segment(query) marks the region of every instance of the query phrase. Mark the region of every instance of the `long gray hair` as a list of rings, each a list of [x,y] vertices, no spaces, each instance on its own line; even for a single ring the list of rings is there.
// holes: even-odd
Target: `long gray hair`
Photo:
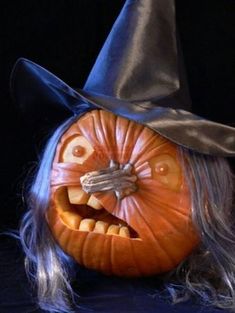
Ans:
[[[235,310],[235,230],[234,226],[235,218],[235,214],[233,207],[234,178],[227,160],[221,157],[207,156],[179,147],[182,163],[191,193],[191,205],[192,219],[201,237],[201,244],[195,251],[172,272],[166,275],[167,281],[166,285],[175,303],[188,299],[191,296],[197,296],[203,304],[216,306],[222,308],[229,308]]]
[[[190,296],[197,295],[204,303],[226,308],[235,308],[235,252],[234,245],[235,241],[234,228],[234,212],[232,211],[233,177],[226,160],[222,158],[202,155],[179,147],[179,153],[191,192],[192,204],[192,219],[201,237],[201,244],[192,254],[173,271],[165,275],[166,287],[175,302],[183,301]],[[71,280],[73,276],[73,261],[56,244],[51,234],[45,219],[45,213],[49,204],[50,180],[50,173],[56,147],[62,135],[75,120],[71,118],[57,129],[49,141],[43,155],[39,168],[27,197],[27,212],[22,220],[20,230],[20,237],[24,251],[26,255],[25,261],[26,271],[29,278],[37,288],[39,306],[51,313],[72,313],[71,304],[75,304],[75,294],[71,286]]]
[[[52,313],[72,313],[70,302],[74,302],[74,293],[71,286],[70,280],[73,273],[73,260],[61,250],[55,242],[48,227],[45,217],[45,213],[49,205],[50,187],[50,177],[51,169],[56,147],[62,135],[74,121],[74,116],[60,126],[49,140],[42,157],[41,162],[31,188],[26,196],[26,204],[28,209],[21,222],[19,233],[22,246],[26,255],[25,260],[25,264],[26,272],[30,280],[37,289],[38,303],[41,308]]]

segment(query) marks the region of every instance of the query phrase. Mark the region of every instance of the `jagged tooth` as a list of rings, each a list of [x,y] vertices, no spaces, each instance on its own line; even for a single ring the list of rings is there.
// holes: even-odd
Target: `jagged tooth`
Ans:
[[[105,234],[107,231],[109,224],[105,222],[101,221],[97,221],[95,225],[95,229],[94,227],[93,232]]]
[[[74,229],[78,229],[81,221],[82,220],[81,215],[80,217],[77,213],[66,211],[61,214],[61,217],[65,224]]]
[[[120,226],[116,225],[110,225],[107,231],[107,234],[119,234],[119,232]]]
[[[92,231],[94,229],[95,225],[95,220],[93,219],[83,219],[80,223],[79,230],[82,231]]]
[[[88,205],[97,210],[99,210],[103,208],[99,201],[92,195],[89,197],[88,203],[87,201],[87,205]]]
[[[120,236],[130,238],[130,233],[128,227],[123,226],[123,227],[120,228],[119,233]]]
[[[82,188],[77,186],[68,186],[67,188],[68,192],[68,196],[70,203],[75,204],[86,204],[89,198],[89,194],[85,193]]]

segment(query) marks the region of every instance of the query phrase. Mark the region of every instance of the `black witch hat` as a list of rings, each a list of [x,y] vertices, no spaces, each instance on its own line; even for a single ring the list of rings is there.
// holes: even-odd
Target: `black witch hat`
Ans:
[[[174,142],[178,144],[201,153],[224,156],[235,156],[235,128],[211,121],[191,113],[191,103],[184,77],[183,68],[176,33],[174,0],[127,0],[110,33],[92,69],[83,89],[74,89],[70,87],[54,75],[38,65],[26,59],[19,59],[12,72],[11,87],[13,95],[19,106],[31,116],[37,115],[37,112],[47,112],[49,107],[54,107],[56,111],[62,114],[55,114],[60,118],[68,113],[78,115],[94,108],[100,108],[145,125]]]

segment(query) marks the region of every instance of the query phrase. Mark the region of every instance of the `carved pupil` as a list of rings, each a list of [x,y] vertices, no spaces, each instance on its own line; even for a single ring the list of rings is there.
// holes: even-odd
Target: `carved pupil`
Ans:
[[[85,148],[80,145],[78,145],[74,147],[72,151],[72,154],[76,157],[82,157],[85,153]]]
[[[159,163],[161,164],[157,164],[155,167],[155,172],[160,175],[167,175],[169,170],[169,168],[168,164],[164,163]]]

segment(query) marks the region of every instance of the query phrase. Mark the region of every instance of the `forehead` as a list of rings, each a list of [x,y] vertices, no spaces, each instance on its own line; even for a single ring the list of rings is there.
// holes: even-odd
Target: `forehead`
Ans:
[[[95,148],[100,148],[112,157],[114,156],[109,153],[116,151],[117,154],[121,150],[129,150],[133,153],[138,153],[144,149],[149,150],[158,147],[164,147],[166,152],[169,150],[176,150],[176,145],[149,128],[140,124],[122,117],[114,115],[113,113],[101,110],[93,110],[93,111],[86,113],[75,121],[64,134],[61,138],[58,147],[59,148],[66,144],[77,136],[84,136],[91,144]]]
[[[62,140],[68,137],[73,135],[80,134],[86,135],[87,131],[85,130],[89,128],[89,132],[93,133],[96,129],[100,129],[110,131],[109,135],[115,131],[117,136],[119,131],[123,131],[127,132],[139,130],[146,129],[157,136],[161,136],[158,133],[145,126],[141,124],[123,117],[119,116],[107,111],[101,110],[93,110],[88,112],[77,118],[77,119],[67,130],[62,137]],[[101,134],[96,134],[99,135]]]

